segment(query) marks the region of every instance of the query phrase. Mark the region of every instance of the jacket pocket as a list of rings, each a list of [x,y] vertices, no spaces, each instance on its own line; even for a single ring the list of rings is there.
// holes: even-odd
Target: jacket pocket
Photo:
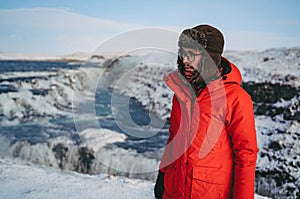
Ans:
[[[205,199],[222,199],[227,198],[224,196],[225,192],[224,187],[225,179],[225,173],[224,173],[220,171],[215,168],[200,167],[198,168],[193,168],[191,194],[191,198],[194,199],[198,198]]]

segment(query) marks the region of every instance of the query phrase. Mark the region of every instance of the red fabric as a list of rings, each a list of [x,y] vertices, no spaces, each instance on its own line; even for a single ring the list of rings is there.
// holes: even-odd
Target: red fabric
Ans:
[[[254,187],[255,169],[258,149],[257,146],[256,135],[251,97],[240,87],[241,81],[241,75],[238,69],[230,62],[231,71],[225,78],[216,80],[210,83],[206,87],[196,99],[193,95],[191,87],[181,78],[179,73],[175,72],[170,74],[165,78],[165,82],[174,92],[173,103],[170,118],[170,135],[167,144],[160,166],[160,170],[165,173],[164,185],[165,189],[163,199],[172,199],[179,198],[192,199],[199,198],[203,199],[228,198],[243,198],[247,199],[254,198]],[[229,62],[224,57],[223,60]]]

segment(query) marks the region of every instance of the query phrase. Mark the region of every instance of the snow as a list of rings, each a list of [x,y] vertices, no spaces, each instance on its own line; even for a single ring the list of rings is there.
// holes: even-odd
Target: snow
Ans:
[[[79,135],[84,145],[85,145],[92,149],[96,152],[100,150],[103,147],[108,144],[118,142],[124,142],[126,138],[126,135],[114,132],[107,129],[86,129],[86,130],[79,132]]]
[[[1,190],[0,195],[0,199],[7,199],[28,198],[32,199],[36,198],[51,199],[55,198],[58,199],[64,199],[68,198],[77,199],[85,198],[94,199],[117,199],[154,199],[153,188],[155,187],[153,182],[136,179],[131,179],[104,174],[96,175],[88,175],[76,173],[75,172],[63,171],[52,168],[39,166],[16,159],[2,158],[0,160],[0,186]],[[255,199],[265,199],[267,198],[255,194]]]
[[[288,49],[284,48],[277,49],[269,49],[261,52],[257,51],[226,51],[223,55],[237,65],[241,71],[243,79],[246,82],[250,81],[259,82],[263,82],[267,81],[275,83],[275,82],[287,84],[291,84],[297,87],[300,85],[300,48],[292,48]]]
[[[5,85],[14,88],[16,92],[3,92],[0,96],[0,115],[4,116],[7,119],[1,123],[9,125],[28,120],[35,116],[51,117],[57,115],[72,116],[71,112],[75,105],[83,101],[94,101],[94,91],[97,85],[93,82],[104,72],[101,69],[97,68],[80,67],[79,69],[62,69],[58,71],[44,72],[45,71],[29,72],[14,72],[4,73],[0,75],[1,81],[1,86]],[[35,95],[32,90],[44,91],[44,94],[39,95]],[[29,79],[27,80],[9,81],[12,79]]]
[[[87,175],[79,174],[74,172],[62,171],[56,169],[45,167],[40,167],[16,160],[6,159],[0,159],[1,172],[0,177],[0,188],[1,186],[0,198],[6,199],[27,198],[42,198],[44,199],[63,198],[61,199],[70,198],[74,199],[79,198],[87,198],[91,199],[96,198],[114,199],[119,198],[146,199],[154,198],[153,193],[153,182],[140,180],[135,180],[126,178],[111,176],[106,174],[96,175]]]

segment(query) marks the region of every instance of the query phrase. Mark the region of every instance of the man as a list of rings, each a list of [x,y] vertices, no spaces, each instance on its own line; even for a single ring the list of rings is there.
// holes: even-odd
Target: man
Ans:
[[[258,149],[257,144],[253,110],[251,97],[240,87],[241,81],[241,75],[237,67],[222,56],[224,44],[223,34],[217,29],[208,25],[200,25],[193,28],[184,30],[180,35],[178,44],[179,48],[177,64],[179,69],[165,77],[165,82],[175,92],[170,118],[170,133],[160,166],[159,173],[154,190],[156,198],[171,199],[184,199],[246,198],[254,198],[254,191],[255,169]]]

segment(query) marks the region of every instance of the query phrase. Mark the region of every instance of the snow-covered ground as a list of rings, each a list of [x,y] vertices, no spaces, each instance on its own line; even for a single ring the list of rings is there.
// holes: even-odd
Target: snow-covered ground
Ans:
[[[153,193],[153,182],[135,179],[135,180],[122,177],[118,177],[105,174],[97,175],[86,175],[73,172],[63,171],[52,168],[33,165],[29,163],[19,161],[15,159],[0,159],[0,190],[1,188],[0,197],[2,199],[36,198],[43,199],[65,199],[69,198],[76,199],[76,198],[80,199],[84,198],[91,199],[95,198],[112,199],[122,198],[125,199],[149,199],[154,198]]]
[[[66,198],[79,199],[85,198],[92,199],[154,199],[153,189],[155,187],[153,182],[136,179],[131,179],[104,174],[98,175],[88,175],[76,173],[75,172],[63,171],[52,168],[34,165],[28,162],[24,162],[16,159],[0,158],[0,199],[11,199],[28,198],[32,199],[36,198],[41,199],[68,199]],[[255,199],[265,199],[267,198],[257,195],[256,194]]]

